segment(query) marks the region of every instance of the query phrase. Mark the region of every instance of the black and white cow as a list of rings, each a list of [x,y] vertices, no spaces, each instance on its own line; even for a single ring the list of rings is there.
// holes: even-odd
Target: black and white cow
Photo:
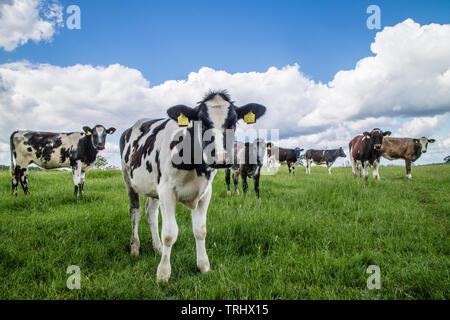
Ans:
[[[326,164],[327,166],[329,175],[331,175],[331,167],[334,163],[338,157],[346,157],[342,147],[338,149],[320,150],[308,149],[305,154],[306,158],[306,173],[309,174],[311,173],[311,164],[314,163],[317,165]]]
[[[20,181],[25,194],[29,194],[28,185],[28,166],[33,163],[45,169],[51,169],[67,167],[72,168],[74,185],[74,191],[75,197],[83,193],[85,177],[85,173],[92,167],[96,159],[97,153],[105,148],[106,135],[114,133],[116,129],[112,127],[108,129],[101,125],[97,125],[91,129],[87,126],[83,127],[84,132],[60,133],[28,131],[14,131],[10,137],[11,161],[12,191],[16,196],[19,182]]]
[[[225,176],[227,187],[227,191],[228,195],[231,195],[230,186],[230,180],[231,172],[233,172],[233,181],[236,194],[239,194],[238,184],[240,175],[242,179],[244,195],[248,189],[247,177],[253,178],[254,184],[254,188],[257,198],[260,199],[259,188],[260,172],[266,151],[266,145],[264,139],[259,138],[250,143],[236,142],[234,143],[233,158],[233,165],[229,168],[225,169]]]
[[[171,275],[170,254],[178,235],[178,228],[175,217],[176,206],[179,201],[191,210],[193,231],[196,240],[197,266],[203,274],[211,269],[205,247],[206,227],[206,216],[212,192],[212,183],[218,168],[225,168],[231,165],[227,151],[232,145],[237,121],[248,115],[257,119],[265,113],[266,108],[260,104],[251,103],[241,107],[235,106],[226,91],[212,91],[194,108],[183,105],[178,105],[168,109],[169,119],[140,120],[122,134],[120,142],[123,175],[130,202],[130,214],[132,229],[130,248],[131,255],[138,256],[140,247],[138,232],[138,224],[140,220],[139,194],[146,196],[146,215],[152,235],[153,248],[162,255],[156,276],[158,281],[168,281]],[[161,242],[158,232],[158,207],[161,208],[162,221]]]
[[[286,161],[289,171],[289,175],[291,175],[291,169],[294,176],[295,176],[295,165],[300,158],[301,157],[301,153],[304,149],[297,147],[294,149],[283,148],[274,146],[271,142],[267,142],[267,147],[268,167],[272,167],[274,162],[277,161],[281,163]]]

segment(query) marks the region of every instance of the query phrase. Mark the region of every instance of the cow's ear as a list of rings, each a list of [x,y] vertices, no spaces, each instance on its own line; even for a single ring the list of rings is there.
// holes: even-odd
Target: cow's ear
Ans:
[[[430,143],[434,143],[435,141],[435,139],[428,139],[429,144]]]
[[[179,126],[186,126],[188,125],[190,121],[198,119],[198,115],[196,110],[187,106],[183,105],[177,105],[168,109],[167,112],[168,116],[172,119],[178,122]]]
[[[384,137],[389,137],[391,135],[391,131],[385,131],[383,134]]]
[[[117,130],[113,127],[110,127],[110,128],[106,130],[108,134],[112,134]]]
[[[91,135],[92,133],[92,129],[90,127],[86,126],[85,127],[84,125],[83,130],[87,136]]]
[[[416,143],[414,144],[419,144],[420,140],[419,142],[419,139],[414,139],[412,140]]]
[[[365,131],[364,133],[363,131],[363,135],[366,139],[370,139],[371,137],[369,132]]]
[[[238,116],[238,119],[244,119],[245,123],[249,124],[254,123],[255,123],[257,119],[264,115],[266,111],[266,107],[262,105],[254,103],[250,103],[240,107],[235,107],[235,110]]]

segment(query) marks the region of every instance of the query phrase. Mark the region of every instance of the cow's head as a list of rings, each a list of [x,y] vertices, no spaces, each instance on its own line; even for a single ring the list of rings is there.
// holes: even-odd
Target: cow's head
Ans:
[[[112,127],[108,129],[107,129],[102,125],[96,125],[91,129],[90,127],[86,126],[82,127],[85,134],[90,140],[94,149],[98,151],[103,150],[105,149],[106,137],[107,134],[113,134],[116,130],[116,129]]]
[[[389,131],[382,132],[380,129],[376,128],[369,133],[370,132],[364,132],[363,134],[364,138],[368,140],[370,145],[374,150],[378,151],[380,150],[382,145],[382,141],[384,137],[389,137],[392,133]]]
[[[297,147],[293,150],[295,150],[296,159],[300,158],[301,154],[301,152],[305,149],[302,149],[298,147]]]
[[[340,147],[337,154],[338,157],[344,157],[345,159],[346,155],[342,147]]]
[[[427,151],[428,142],[429,143],[434,143],[435,141],[435,139],[427,139],[426,137],[422,137],[419,139],[413,139],[416,144],[420,146],[421,150],[421,153],[426,153]]]
[[[191,128],[197,126],[201,126],[201,136],[196,138],[194,134],[194,139],[198,139],[203,153],[202,158],[205,163],[215,168],[222,168],[229,167],[232,161],[227,154],[227,150],[231,150],[234,142],[234,132],[236,128],[237,120],[246,118],[250,124],[254,122],[265,113],[267,107],[254,103],[250,103],[240,107],[236,106],[226,91],[210,91],[198,105],[194,108],[183,105],[179,105],[169,108],[167,112],[170,118],[176,121],[181,125],[187,125]]]

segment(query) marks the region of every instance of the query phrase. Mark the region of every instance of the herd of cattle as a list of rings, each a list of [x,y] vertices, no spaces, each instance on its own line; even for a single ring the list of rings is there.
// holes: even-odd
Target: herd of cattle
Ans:
[[[178,235],[178,228],[175,217],[176,203],[180,202],[191,210],[193,231],[196,240],[197,266],[202,273],[211,270],[205,247],[206,227],[206,215],[212,192],[212,182],[218,169],[224,169],[228,195],[230,192],[230,178],[232,174],[235,191],[238,194],[238,181],[241,176],[244,192],[248,190],[247,178],[253,178],[256,195],[259,199],[259,180],[264,157],[267,156],[269,166],[275,162],[286,162],[289,169],[289,175],[295,175],[295,165],[301,156],[302,148],[288,149],[275,146],[260,139],[248,143],[234,142],[234,134],[238,120],[242,119],[247,123],[253,123],[265,114],[266,108],[262,104],[250,103],[240,107],[235,105],[226,91],[211,91],[194,107],[179,105],[167,109],[168,119],[141,119],[120,136],[120,151],[123,176],[130,203],[129,210],[132,227],[130,254],[138,257],[140,250],[138,227],[141,216],[139,195],[146,196],[145,213],[150,227],[154,249],[162,255],[157,271],[157,281],[168,281],[171,275],[170,254]],[[93,165],[99,151],[104,149],[106,136],[115,132],[115,127],[107,129],[100,124],[92,128],[83,126],[83,132],[61,133],[26,131],[14,131],[10,137],[12,190],[16,196],[19,182],[28,195],[28,166],[32,163],[47,169],[66,167],[72,168],[75,196],[84,193],[85,174]],[[368,178],[368,167],[372,165],[374,178],[380,179],[378,169],[381,156],[390,160],[405,159],[407,177],[411,179],[411,164],[427,151],[427,143],[433,143],[434,139],[389,138],[390,132],[376,129],[353,138],[349,144],[350,158],[354,177],[359,169],[361,177]],[[306,150],[306,173],[311,174],[311,164],[326,164],[331,175],[331,167],[338,157],[347,157],[342,148],[331,150]],[[162,221],[161,239],[158,228],[158,207],[161,211]],[[229,152],[227,141],[233,141]]]

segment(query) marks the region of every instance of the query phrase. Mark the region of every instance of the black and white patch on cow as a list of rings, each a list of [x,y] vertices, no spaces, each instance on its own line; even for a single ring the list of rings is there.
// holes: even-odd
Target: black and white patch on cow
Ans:
[[[84,192],[85,173],[92,167],[96,159],[97,153],[101,150],[105,149],[106,135],[115,133],[115,128],[106,129],[101,125],[97,125],[93,128],[83,127],[84,132],[59,133],[31,131],[16,131],[12,133],[10,137],[12,189],[13,194],[17,195],[19,181],[25,194],[29,194],[28,181],[28,166],[33,163],[38,166],[47,169],[66,168],[72,168],[74,185],[74,193],[76,196]]]
[[[342,147],[338,149],[320,150],[308,149],[305,154],[306,158],[306,173],[309,174],[311,173],[311,164],[313,163],[317,165],[326,164],[327,166],[329,175],[331,175],[331,167],[334,163],[338,157],[346,157]]]
[[[260,104],[251,103],[241,107],[236,106],[225,91],[211,91],[193,108],[183,105],[177,105],[166,110],[170,119],[146,119],[140,120],[122,134],[120,141],[122,172],[130,202],[130,214],[132,229],[130,248],[131,255],[138,256],[140,247],[138,228],[140,217],[139,195],[147,196],[146,215],[150,227],[154,249],[162,255],[156,274],[158,281],[168,281],[171,275],[170,254],[178,235],[178,228],[175,217],[176,203],[180,202],[191,210],[193,231],[196,240],[197,266],[202,273],[211,270],[205,247],[206,227],[206,216],[212,192],[212,184],[217,168],[225,168],[231,165],[227,151],[232,145],[233,139],[227,139],[230,131],[234,133],[237,121],[252,113],[256,120],[265,113],[266,108]],[[161,241],[158,230],[158,208],[161,208],[162,222]]]
[[[266,151],[266,144],[264,139],[258,138],[250,143],[235,142],[233,153],[234,155],[232,167],[225,169],[225,178],[227,186],[227,194],[231,195],[230,187],[231,173],[232,173],[234,188],[236,193],[239,194],[238,184],[239,182],[239,177],[241,175],[244,194],[247,192],[248,188],[247,177],[252,178],[254,183],[254,188],[257,198],[260,199],[260,187],[259,189],[260,173]]]

